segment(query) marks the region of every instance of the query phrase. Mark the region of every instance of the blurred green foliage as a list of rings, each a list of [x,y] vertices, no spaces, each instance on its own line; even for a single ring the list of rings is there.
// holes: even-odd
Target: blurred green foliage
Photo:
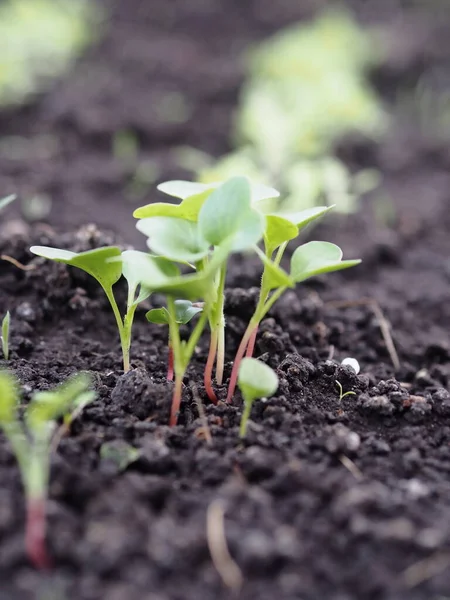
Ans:
[[[0,38],[2,42],[2,50],[0,56],[0,106],[21,103],[40,90],[49,80],[62,74],[85,47],[91,36],[90,22],[94,12],[93,3],[85,0],[6,0],[0,4]]]
[[[379,62],[382,57],[369,33],[360,28],[345,11],[327,11],[310,24],[297,24],[281,32],[251,51],[247,61],[249,77],[243,89],[239,108],[236,116],[235,151],[223,157],[216,163],[200,170],[199,179],[205,182],[223,180],[239,174],[282,190],[292,208],[301,209],[327,202],[336,204],[338,211],[352,212],[358,195],[376,185],[377,177],[373,171],[358,173],[355,179],[342,162],[333,156],[333,146],[337,139],[353,131],[374,137],[383,131],[386,118],[379,101],[367,81],[367,70]]]

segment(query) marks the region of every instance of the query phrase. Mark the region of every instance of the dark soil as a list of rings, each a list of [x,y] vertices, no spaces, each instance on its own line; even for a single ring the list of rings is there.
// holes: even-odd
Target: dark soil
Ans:
[[[347,256],[364,258],[359,268],[315,280],[284,296],[261,328],[255,354],[278,370],[281,385],[273,400],[255,405],[246,441],[237,439],[242,400],[237,396],[234,405],[209,406],[201,384],[207,340],[202,341],[188,375],[179,427],[167,427],[172,385],[166,382],[166,331],[143,321],[144,307],[138,312],[130,373],[122,375],[117,332],[107,302],[92,280],[75,270],[35,259],[36,269],[26,272],[1,262],[0,314],[12,310],[12,357],[8,365],[20,378],[25,400],[33,390],[49,388],[80,369],[93,372],[98,398],[75,422],[53,457],[49,504],[49,548],[56,567],[49,573],[38,573],[28,564],[23,547],[24,505],[20,476],[8,444],[0,437],[0,600],[183,600],[239,598],[243,600],[442,600],[450,595],[450,305],[448,301],[450,278],[450,153],[442,132],[402,113],[380,144],[348,139],[339,150],[351,165],[379,167],[384,177],[383,188],[352,217],[328,220],[313,236],[341,243]],[[175,146],[192,145],[217,155],[228,149],[230,126],[243,74],[238,56],[245,46],[295,19],[307,17],[326,2],[197,0],[193,2],[121,0],[107,6],[112,12],[102,41],[86,55],[68,78],[29,107],[0,115],[0,134],[22,136],[30,142],[21,158],[0,155],[0,187],[6,192],[17,191],[24,197],[47,192],[54,202],[48,225],[9,221],[3,226],[0,251],[29,264],[29,245],[39,243],[81,250],[116,242],[136,242],[131,203],[126,199],[133,168],[114,157],[110,148],[117,129],[135,130],[141,145],[140,158],[158,166],[158,180],[183,175],[172,156]],[[385,23],[396,43],[385,66],[374,77],[394,115],[396,92],[437,71],[449,79],[450,21],[441,4],[356,2],[362,20]],[[260,266],[244,257],[233,261],[227,291],[228,357],[230,361],[254,304]],[[212,561],[207,537],[207,513],[216,500],[223,504],[228,549],[243,574],[243,587],[235,593],[224,583]],[[157,109],[173,91],[186,94],[191,116],[183,123],[163,123]],[[124,470],[99,455],[104,442],[133,445],[141,455]],[[396,373],[380,329],[380,319],[366,299],[377,302],[389,324],[402,367]],[[212,439],[209,444],[189,383],[194,381],[203,402]],[[384,197],[394,206],[394,219],[382,220],[377,198]],[[362,368],[360,376],[339,363],[346,355],[358,358]],[[339,402],[336,381],[355,393]],[[42,153],[42,136],[50,135],[57,143]],[[136,201],[145,203],[156,197],[146,190]],[[110,235],[91,226],[77,227],[94,221]]]

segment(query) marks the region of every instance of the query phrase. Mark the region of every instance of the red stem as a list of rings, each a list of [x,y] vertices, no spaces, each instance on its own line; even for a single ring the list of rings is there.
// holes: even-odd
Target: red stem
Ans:
[[[254,331],[259,326],[250,323],[247,328],[244,334],[238,349],[235,357],[230,379],[226,401],[229,403],[231,402],[236,387],[240,364],[243,358],[252,335]]]
[[[45,499],[41,498],[27,500],[27,516],[25,536],[25,545],[28,558],[35,567],[42,570],[51,568],[51,562],[47,552],[45,539],[46,535],[46,522]]]
[[[174,375],[174,362],[173,349],[171,344],[169,342],[168,351],[168,361],[167,380],[169,381],[173,381]]]
[[[175,376],[175,382],[172,401],[171,411],[169,423],[170,426],[175,426],[177,423],[178,415],[180,410],[182,391],[182,381],[183,377]]]
[[[248,344],[246,353],[246,357],[251,358],[253,355],[257,336],[258,332],[259,326],[256,326],[251,336]]]
[[[204,381],[205,389],[209,399],[213,404],[217,404],[218,400],[212,386],[212,373],[217,351],[218,339],[216,334],[212,333],[211,335],[209,351],[204,373]]]

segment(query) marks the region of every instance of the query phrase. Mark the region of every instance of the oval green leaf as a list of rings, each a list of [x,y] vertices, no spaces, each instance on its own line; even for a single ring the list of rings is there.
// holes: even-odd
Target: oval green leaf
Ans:
[[[194,222],[182,219],[167,217],[154,217],[137,221],[136,228],[148,237],[147,246],[155,253],[175,261],[190,262],[195,262],[201,259],[207,255],[209,251],[209,243],[200,236],[198,225]]]
[[[297,283],[320,274],[341,270],[355,266],[361,262],[360,260],[350,260],[342,261],[342,251],[337,245],[327,242],[314,241],[303,245],[296,249],[291,258],[291,278]]]
[[[176,322],[180,324],[186,324],[190,322],[196,315],[202,312],[203,308],[201,307],[195,306],[188,300],[181,299],[175,301],[175,308]]]
[[[191,221],[197,221],[200,210],[205,201],[213,189],[191,196],[183,200],[180,204],[158,203],[150,204],[139,208],[134,211],[133,216],[141,219],[160,216],[173,217],[184,219]]]
[[[285,242],[296,238],[298,234],[298,228],[294,223],[280,215],[266,215],[266,225],[264,233],[264,240],[267,252],[270,256],[279,246]]]
[[[145,315],[148,322],[159,325],[168,325],[169,321],[169,315],[167,309],[163,307],[149,310]]]
[[[279,382],[278,377],[274,371],[269,366],[254,358],[244,358],[241,363],[238,378],[238,385],[246,402],[251,402],[258,398],[269,397],[273,395],[277,391]]]

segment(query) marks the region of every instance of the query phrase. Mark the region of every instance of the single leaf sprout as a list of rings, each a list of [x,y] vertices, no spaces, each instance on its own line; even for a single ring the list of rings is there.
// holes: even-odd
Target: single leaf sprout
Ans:
[[[339,391],[339,402],[341,402],[346,396],[355,395],[356,397],[356,393],[353,391],[348,391],[344,393],[343,390],[342,384],[338,381],[336,381],[337,386]]]
[[[23,422],[19,416],[19,394],[17,381],[11,373],[4,371],[0,373],[0,426],[9,442],[18,463],[25,492],[27,517],[25,535],[25,545],[27,554],[33,565],[41,569],[50,567],[50,561],[46,547],[46,508],[52,441],[57,419],[71,413],[75,407],[94,401],[95,393],[89,390],[91,380],[85,373],[73,377],[53,391],[38,392],[34,394],[26,410]]]
[[[260,398],[268,398],[274,395],[278,388],[279,381],[275,372],[267,365],[253,358],[244,358],[241,362],[239,371],[238,384],[244,400],[244,408],[240,425],[240,437],[244,438],[246,434],[253,401]]]
[[[1,339],[3,355],[6,361],[9,359],[9,342],[10,320],[10,313],[8,310],[5,316],[2,321],[2,332]]]
[[[134,259],[136,254],[146,256],[146,254],[131,250],[122,252],[116,247],[105,247],[80,253],[54,248],[42,246],[33,246],[29,250],[38,256],[81,269],[96,279],[104,291],[109,301],[115,317],[119,333],[122,351],[124,372],[128,371],[130,367],[130,357],[131,335],[135,312],[138,305],[151,294],[140,282],[139,262]],[[128,286],[127,306],[123,319],[118,306],[113,291],[113,287],[122,276],[127,280]]]

